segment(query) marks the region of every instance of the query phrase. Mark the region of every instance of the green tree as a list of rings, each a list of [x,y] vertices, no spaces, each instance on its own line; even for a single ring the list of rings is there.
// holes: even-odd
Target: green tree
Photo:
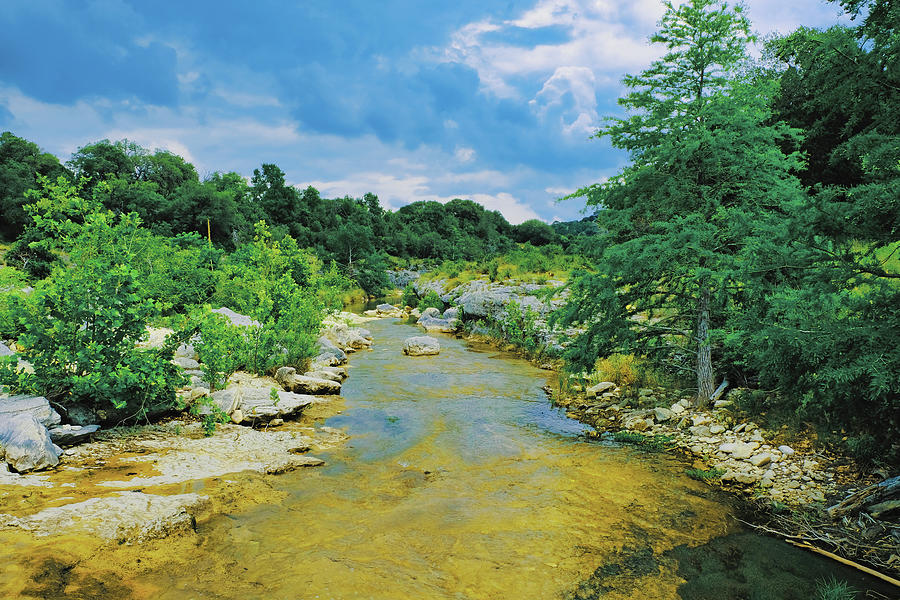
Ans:
[[[894,442],[900,423],[900,353],[894,341],[900,336],[900,241],[900,122],[895,118],[900,108],[900,69],[898,65],[900,4],[881,0],[840,2],[854,17],[866,14],[859,27],[833,27],[823,31],[803,28],[767,44],[782,84],[774,105],[776,117],[804,130],[803,150],[809,155],[809,166],[801,175],[811,192],[791,205],[769,236],[756,240],[744,291],[767,301],[748,306],[728,343],[759,376],[760,385],[779,388],[796,411],[837,428],[849,428],[880,443],[882,458],[900,458],[900,450]]]
[[[90,207],[90,201],[79,201],[77,188],[69,187],[60,179],[26,207],[40,230],[55,233],[54,243],[70,257],[70,265],[57,265],[50,280],[38,286],[23,317],[26,330],[19,340],[24,347],[23,355],[33,364],[34,373],[24,375],[26,386],[65,406],[86,405],[97,410],[101,419],[108,422],[138,419],[151,413],[173,407],[175,402],[174,389],[183,382],[183,375],[171,361],[177,341],[158,349],[140,349],[134,345],[145,336],[147,323],[157,309],[140,295],[138,274],[134,267],[137,240],[141,237],[138,217],[133,214],[116,216],[102,209],[82,215],[79,207]],[[80,214],[82,218],[75,220],[69,217]]]
[[[623,118],[611,118],[597,136],[609,136],[614,146],[629,151],[632,163],[605,183],[592,185],[573,194],[598,207],[600,259],[597,272],[575,278],[572,299],[561,317],[588,325],[587,333],[575,343],[569,357],[586,367],[600,354],[607,355],[615,351],[634,352],[666,360],[669,367],[696,374],[698,405],[707,403],[715,387],[714,351],[728,312],[739,299],[741,251],[763,217],[802,191],[790,171],[800,166],[796,154],[785,155],[778,147],[793,144],[796,132],[778,124],[769,124],[768,100],[775,88],[768,80],[743,78],[750,24],[739,8],[731,8],[719,0],[692,0],[677,8],[668,2],[659,30],[650,40],[664,46],[667,53],[639,75],[625,76],[624,83],[632,91],[618,101],[630,114]]]
[[[26,203],[25,193],[29,190],[39,188],[39,177],[46,177],[52,179],[68,174],[57,158],[51,154],[42,152],[36,144],[14,135],[8,131],[0,134],[0,216],[0,239],[12,240],[18,237],[30,221],[23,207]]]

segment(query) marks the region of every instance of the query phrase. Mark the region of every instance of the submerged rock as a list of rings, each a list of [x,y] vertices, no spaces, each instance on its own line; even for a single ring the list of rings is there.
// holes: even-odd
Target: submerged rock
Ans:
[[[0,420],[0,453],[14,470],[20,473],[48,468],[56,466],[59,462],[58,457],[61,452],[51,439],[46,427],[39,422],[33,415],[25,413],[19,413]]]
[[[27,530],[38,536],[62,535],[88,535],[108,541],[131,544],[162,538],[173,534],[193,531],[195,523],[194,513],[203,507],[208,501],[208,497],[192,493],[169,496],[162,496],[127,490],[108,497],[94,498],[85,501],[57,507],[51,507],[30,516],[18,518],[0,514],[0,527]]]
[[[411,356],[436,355],[440,353],[440,344],[435,338],[428,336],[417,336],[409,338],[404,341],[403,350],[403,354]]]

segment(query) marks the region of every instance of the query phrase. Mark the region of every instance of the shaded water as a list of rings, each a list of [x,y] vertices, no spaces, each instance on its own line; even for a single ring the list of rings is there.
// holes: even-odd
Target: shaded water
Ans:
[[[626,598],[812,598],[815,580],[833,572],[834,566],[776,541],[738,531],[729,506],[706,486],[683,475],[684,466],[671,457],[589,442],[582,435],[582,426],[550,406],[541,388],[548,374],[519,359],[444,336],[440,356],[407,358],[401,354],[403,338],[419,333],[408,324],[383,320],[370,323],[376,346],[351,357],[351,376],[344,385],[345,411],[326,422],[352,435],[347,446],[322,456],[327,466],[266,479],[276,501],[200,523],[196,545],[175,541],[143,559],[152,563],[121,582],[100,573],[82,597],[207,598],[325,599]],[[141,562],[141,549],[123,549],[123,562]]]

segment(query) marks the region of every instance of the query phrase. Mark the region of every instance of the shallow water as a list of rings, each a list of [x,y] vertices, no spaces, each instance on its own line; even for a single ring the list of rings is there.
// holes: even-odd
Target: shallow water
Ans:
[[[541,387],[549,376],[521,359],[442,335],[440,356],[408,357],[401,355],[402,340],[420,332],[408,324],[385,320],[370,323],[375,347],[351,356],[351,376],[344,385],[345,411],[326,423],[353,436],[345,447],[322,456],[328,466],[265,478],[275,501],[199,523],[197,543],[172,542],[149,551],[139,569],[140,549],[123,550],[134,574],[120,579],[99,569],[83,585],[68,583],[84,597],[326,599],[611,598],[812,598],[815,581],[833,572],[864,586],[854,575],[777,541],[740,531],[724,498],[684,475],[684,465],[670,456],[599,444],[583,437],[583,426],[551,407]],[[37,597],[52,597],[52,587],[32,586]]]

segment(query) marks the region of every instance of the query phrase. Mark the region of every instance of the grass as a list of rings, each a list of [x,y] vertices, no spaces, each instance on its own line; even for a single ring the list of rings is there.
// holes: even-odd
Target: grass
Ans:
[[[719,479],[725,472],[724,470],[716,469],[710,469],[706,470],[700,469],[692,469],[685,469],[685,474],[690,478],[707,483]]]
[[[833,576],[827,579],[818,581],[817,583],[815,600],[854,600],[857,596],[857,592],[845,581],[839,580]]]
[[[501,281],[512,279],[544,285],[551,280],[567,281],[573,270],[587,267],[584,257],[563,252],[558,246],[546,246],[538,249],[526,244],[521,244],[516,248],[493,258],[476,261],[445,261],[433,267],[422,278],[427,281],[445,278],[447,289],[475,280]]]

